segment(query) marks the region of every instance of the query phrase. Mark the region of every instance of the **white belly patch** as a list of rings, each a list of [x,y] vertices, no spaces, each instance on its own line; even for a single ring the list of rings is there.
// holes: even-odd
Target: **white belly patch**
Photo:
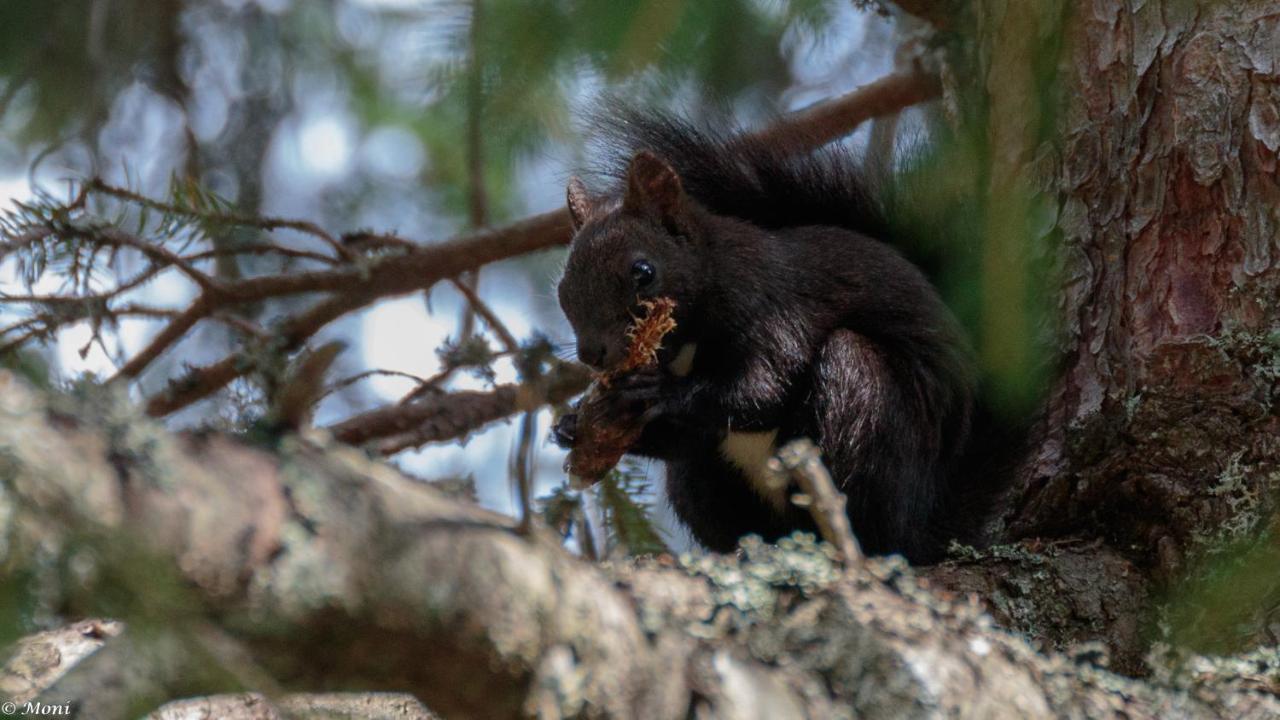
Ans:
[[[773,474],[768,471],[767,464],[776,452],[775,446],[778,429],[757,432],[728,432],[720,446],[721,455],[743,472],[754,491],[781,512],[785,509],[787,501],[785,483],[776,483]]]
[[[692,343],[686,343],[679,351],[668,367],[672,374],[678,377],[684,377],[688,376],[692,369],[693,362],[696,352],[696,344]]]

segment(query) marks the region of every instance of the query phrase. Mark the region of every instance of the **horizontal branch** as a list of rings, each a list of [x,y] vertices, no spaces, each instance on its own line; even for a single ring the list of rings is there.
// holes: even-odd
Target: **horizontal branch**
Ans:
[[[767,128],[751,135],[755,138],[773,143],[782,143],[805,150],[821,146],[847,135],[867,120],[901,111],[905,108],[939,97],[941,90],[941,82],[937,75],[919,69],[889,75],[838,98],[819,103],[786,116]]]
[[[328,291],[336,293],[301,314],[285,320],[276,328],[281,351],[293,351],[331,321],[383,298],[428,288],[440,281],[495,261],[568,242],[570,228],[566,211],[558,211],[540,214],[502,229],[475,233],[439,245],[417,246],[413,250],[369,259],[366,265],[354,268],[247,279],[227,286],[222,296],[240,303],[309,292]],[[212,394],[253,367],[241,352],[209,365],[196,368],[170,383],[167,389],[148,401],[148,411],[157,416],[169,414]],[[193,305],[191,315],[174,322],[141,354],[130,361],[116,377],[132,379],[199,320],[219,309],[227,300]]]

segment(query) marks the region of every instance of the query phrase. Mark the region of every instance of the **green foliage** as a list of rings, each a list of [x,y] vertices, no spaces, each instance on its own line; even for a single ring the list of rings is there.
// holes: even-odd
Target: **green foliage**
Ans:
[[[423,93],[405,96],[379,79],[387,74],[352,55],[347,68],[357,102],[355,106],[367,124],[399,124],[411,128],[425,144],[431,162],[426,178],[444,209],[460,217],[474,211],[476,183],[486,200],[490,223],[501,221],[522,210],[513,203],[514,170],[520,161],[541,151],[549,141],[568,139],[575,97],[574,75],[600,78],[613,87],[625,85],[651,102],[665,102],[673,95],[692,93],[694,99],[730,102],[749,97],[770,104],[790,78],[780,47],[784,33],[796,24],[819,28],[830,4],[816,0],[781,3],[772,8],[750,0],[716,0],[712,2],[656,2],[649,0],[554,2],[547,0],[476,0],[438,3],[421,16],[383,18],[384,23],[411,23],[430,52],[414,83]]]
[[[1049,262],[1059,238],[1054,226],[1057,209],[1055,197],[1019,190],[1016,197],[994,195],[990,180],[990,157],[981,144],[943,129],[928,144],[906,149],[900,164],[879,187],[896,229],[893,241],[924,269],[975,345],[992,409],[1010,418],[1025,417],[1040,401],[1050,369],[1048,361],[1054,351],[1048,331],[1055,294],[1045,289],[1053,287]],[[1017,302],[998,300],[1013,295]]]
[[[548,495],[538,499],[538,504],[541,508],[541,514],[544,522],[563,537],[568,537],[574,526],[578,514],[581,510],[581,494],[573,490],[566,485],[559,485]]]
[[[595,493],[602,514],[608,545],[601,557],[654,555],[669,552],[661,534],[651,520],[649,500],[651,493],[644,470],[634,460],[627,458],[621,467],[610,472],[589,491]],[[544,522],[564,537],[591,532],[584,524],[584,509],[581,493],[565,485],[559,485],[550,494],[538,500]],[[582,542],[591,542],[583,537]]]
[[[627,555],[647,555],[667,552],[666,545],[650,518],[650,507],[645,498],[651,493],[643,467],[628,459],[621,467],[612,471],[596,485],[600,504],[603,511],[605,526],[608,532],[611,551],[616,549]]]
[[[48,389],[52,387],[49,364],[45,358],[35,351],[21,348],[16,348],[0,355],[0,367],[11,371],[32,385],[42,389]]]
[[[17,135],[25,141],[56,141],[71,131],[82,130],[103,115],[115,95],[138,77],[148,78],[160,92],[174,93],[171,79],[176,71],[180,46],[176,40],[178,3],[143,0],[115,0],[108,6],[88,0],[7,0],[0,4],[0,76],[6,81],[0,92],[0,110],[11,104],[21,106]]]
[[[3,567],[4,582],[0,584],[0,648],[8,648],[19,639],[41,628],[35,620],[41,616],[42,607],[39,596],[36,573],[25,567]]]

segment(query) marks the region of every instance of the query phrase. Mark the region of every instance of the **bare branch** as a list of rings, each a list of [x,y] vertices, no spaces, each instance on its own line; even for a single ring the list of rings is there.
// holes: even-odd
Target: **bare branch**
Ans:
[[[788,443],[777,455],[777,470],[785,470],[800,489],[823,538],[838,550],[846,566],[851,566],[862,562],[864,557],[850,526],[846,508],[846,497],[836,489],[829,473],[821,461],[820,451],[810,440],[802,438]]]
[[[181,338],[203,318],[211,314],[215,308],[208,295],[201,295],[184,311],[170,322],[146,347],[127,362],[117,373],[115,378],[136,378],[147,366]]]
[[[519,351],[519,345],[511,332],[501,321],[487,304],[480,298],[476,289],[465,281],[456,279],[450,279],[453,285],[467,300],[473,311],[482,317],[490,328],[498,337],[507,351],[514,353]]]
[[[750,135],[752,139],[791,145],[802,151],[819,147],[848,134],[866,120],[900,111],[905,108],[933,99],[941,93],[941,82],[935,74],[916,69],[890,75],[837,98],[819,103],[786,116],[773,125]]]
[[[419,387],[427,385],[432,381],[428,378],[424,378],[407,372],[383,369],[373,369],[333,382],[325,393],[327,395],[372,377],[395,377],[413,380]]]
[[[584,367],[574,364],[561,364],[537,384],[508,384],[499,386],[490,391],[460,391],[427,397],[405,404],[381,408],[357,415],[328,428],[339,441],[359,445],[379,440],[373,447],[379,454],[388,455],[426,444],[459,438],[489,423],[509,416],[517,412],[534,410],[544,405],[563,402],[583,391],[590,380],[590,373]]]
[[[337,318],[382,298],[424,289],[440,281],[493,261],[549,247],[569,240],[569,221],[565,210],[538,215],[499,230],[476,233],[439,245],[417,246],[408,251],[373,259],[367,266],[335,271],[324,271],[244,280],[227,286],[226,295],[243,302],[313,291],[344,291],[316,304],[309,310],[284,322],[276,330],[281,351],[295,351],[306,339]],[[157,416],[168,414],[208,396],[250,369],[243,353],[236,353],[214,364],[195,369],[169,385],[168,389],[148,402],[148,412]],[[133,359],[119,375],[132,378],[155,359],[158,354]],[[202,317],[212,313],[217,303],[193,309],[197,315],[190,324],[175,322],[174,332],[180,337]]]

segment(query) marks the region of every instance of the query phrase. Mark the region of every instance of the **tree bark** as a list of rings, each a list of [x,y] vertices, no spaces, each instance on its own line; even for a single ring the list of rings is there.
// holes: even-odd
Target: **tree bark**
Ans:
[[[1003,278],[1028,276],[1015,271],[1030,253],[1052,252],[1063,290],[1053,310],[1060,369],[1005,519],[1009,538],[1072,538],[1103,543],[1096,584],[1128,589],[1140,601],[1126,620],[1107,619],[1100,605],[1077,628],[1098,623],[1113,638],[1137,638],[1132,623],[1154,621],[1151,601],[1214,569],[1213,558],[1229,542],[1260,545],[1273,559],[1278,551],[1272,536],[1280,474],[1276,399],[1280,343],[1276,342],[1280,208],[1280,3],[1095,0],[1085,3],[1011,3],[995,0],[974,4],[989,111],[992,203],[1011,202],[1024,217],[1035,209],[1017,200],[1038,193],[1051,198],[1056,221],[1033,233],[1009,232],[998,209],[992,212],[988,270]],[[1235,648],[1273,639],[1263,607],[1249,632],[1239,632]],[[1025,301],[1026,287],[998,287],[986,299],[988,305]],[[1280,576],[1256,595],[1280,607]],[[1045,99],[1042,75],[1049,67],[1060,93]],[[988,356],[1009,364],[998,334]],[[1132,658],[1141,644],[1120,651]],[[1054,127],[1052,139],[1039,130]]]

